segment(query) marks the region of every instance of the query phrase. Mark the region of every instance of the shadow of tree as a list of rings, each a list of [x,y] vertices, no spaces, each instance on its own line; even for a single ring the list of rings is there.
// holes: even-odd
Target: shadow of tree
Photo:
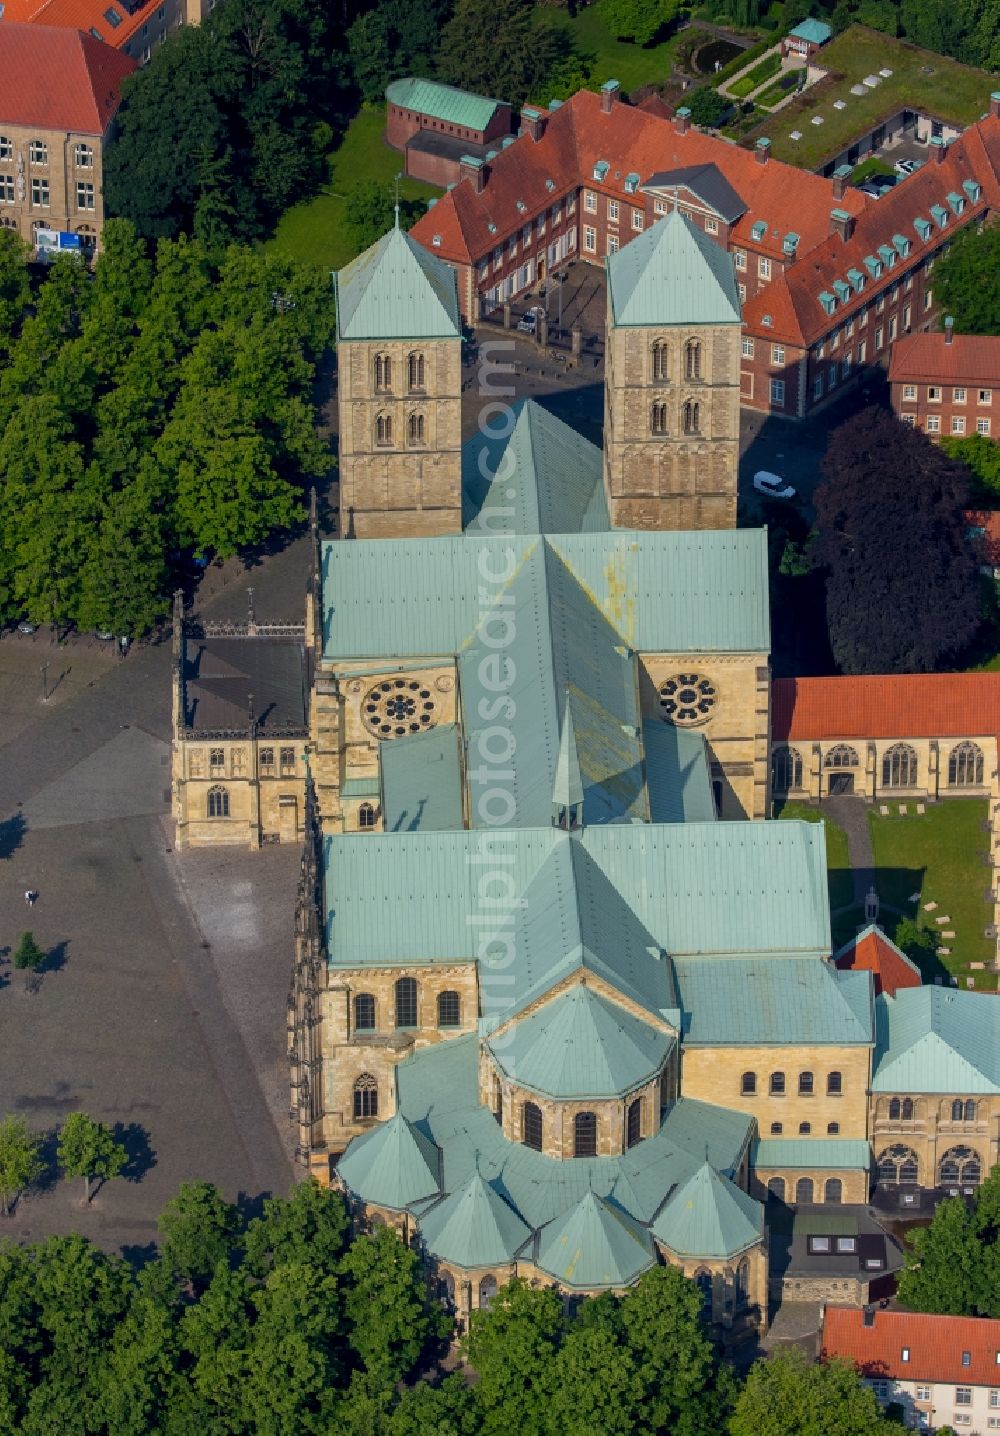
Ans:
[[[8,859],[20,848],[27,830],[27,825],[26,821],[20,812],[10,818],[0,821],[0,860]]]
[[[127,1182],[138,1183],[156,1164],[157,1157],[155,1151],[151,1146],[148,1132],[141,1124],[134,1122],[128,1124],[116,1123],[113,1130],[114,1139],[126,1148],[127,1158],[120,1174]]]
[[[234,1204],[238,1213],[240,1222],[243,1227],[248,1223],[263,1216],[264,1201],[269,1200],[274,1194],[269,1190],[254,1194],[240,1191]]]
[[[123,1244],[120,1250],[122,1258],[132,1269],[135,1274],[156,1260],[159,1254],[157,1243],[153,1241],[141,1244]]]
[[[39,1145],[39,1155],[43,1165],[42,1172],[32,1185],[31,1190],[38,1193],[52,1191],[59,1179],[59,1172],[57,1152],[60,1128],[55,1126],[41,1133]]]
[[[47,951],[43,960],[38,969],[40,973],[47,974],[60,971],[65,964],[67,950],[70,944],[69,940],[62,940],[54,945]]]

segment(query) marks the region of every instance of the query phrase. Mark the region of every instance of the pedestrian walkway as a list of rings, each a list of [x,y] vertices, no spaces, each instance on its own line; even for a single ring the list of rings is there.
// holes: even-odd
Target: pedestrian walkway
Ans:
[[[852,874],[854,903],[863,906],[869,889],[874,881],[875,864],[868,822],[868,806],[861,798],[854,796],[834,796],[826,799],[822,805],[824,814],[846,833],[848,845],[848,852]]]

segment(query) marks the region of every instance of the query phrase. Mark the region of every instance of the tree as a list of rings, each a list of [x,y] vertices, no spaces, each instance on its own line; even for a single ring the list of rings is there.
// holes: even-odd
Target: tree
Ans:
[[[1000,1269],[1000,1244],[998,1240],[998,1212],[1000,1208],[1000,1168],[995,1168],[979,1190],[972,1211],[960,1196],[940,1202],[930,1226],[916,1230],[906,1251],[906,1266],[898,1281],[899,1302],[918,1311],[957,1316],[1000,1315],[997,1279]]]
[[[982,435],[976,434],[961,438],[946,436],[941,441],[941,447],[949,456],[967,465],[974,478],[974,488],[979,490],[971,495],[972,502],[984,502],[992,507],[1000,501],[1000,444]]]
[[[844,673],[929,672],[967,648],[981,622],[977,559],[966,538],[967,485],[963,469],[918,432],[899,423],[888,411],[869,408],[849,419],[831,434],[822,468],[824,480],[814,493],[818,534],[814,548],[815,561],[827,570],[827,618],[834,657]]]
[[[641,45],[649,45],[680,10],[679,0],[598,0],[598,8],[611,34],[617,39],[628,40]]]
[[[395,223],[395,201],[393,188],[387,184],[369,180],[358,182],[348,190],[345,199],[344,214],[354,242],[359,251],[368,248]],[[410,227],[424,210],[419,201],[400,200],[400,226],[405,229]]]
[[[737,1399],[728,1427],[731,1436],[886,1436],[899,1429],[884,1419],[873,1391],[863,1383],[853,1367],[840,1361],[812,1364],[798,1348],[779,1349],[771,1358],[755,1362]]]
[[[0,356],[9,352],[26,311],[30,300],[30,290],[28,270],[29,249],[16,230],[1,228],[0,233]]]
[[[730,1396],[727,1384],[720,1385],[711,1345],[702,1320],[702,1296],[695,1284],[674,1267],[664,1266],[647,1271],[621,1299],[621,1319],[627,1347],[633,1355],[643,1417],[653,1430],[678,1432],[678,1436],[708,1436],[721,1428]]]
[[[521,1280],[515,1280],[500,1290],[488,1311],[475,1313],[464,1346],[469,1361],[479,1375],[475,1397],[482,1416],[482,1431],[503,1436],[515,1431],[521,1436],[541,1436],[547,1429],[546,1400],[551,1388],[552,1366],[565,1329],[562,1300],[551,1288],[534,1289]]]
[[[21,1193],[40,1177],[45,1167],[40,1154],[40,1140],[30,1132],[24,1119],[13,1114],[0,1120],[0,1215],[9,1216]]]
[[[441,28],[452,12],[449,0],[382,0],[355,20],[347,32],[349,62],[355,83],[366,103],[383,102],[386,85],[392,80],[405,75],[428,73],[432,68]]]
[[[91,1182],[96,1181],[99,1185],[118,1176],[127,1161],[127,1149],[116,1140],[111,1128],[81,1112],[69,1114],[63,1126],[58,1147],[58,1161],[67,1177],[83,1177],[86,1203],[92,1200]]]
[[[720,95],[718,91],[709,86],[700,86],[686,101],[691,111],[692,121],[698,125],[709,127],[717,126],[730,107],[730,102]]]
[[[942,315],[950,315],[954,320],[957,334],[1000,334],[1000,230],[989,225],[980,232],[970,225],[958,234],[948,249],[935,266],[934,279],[935,299]]]
[[[537,1396],[536,1404],[552,1432],[600,1432],[602,1436],[630,1436],[643,1425],[656,1429],[674,1429],[653,1426],[648,1412],[644,1411],[631,1352],[620,1348],[612,1331],[598,1327],[581,1326],[569,1332],[553,1360],[549,1378],[550,1391],[543,1403]]]
[[[471,1436],[480,1429],[476,1414],[475,1395],[462,1374],[456,1373],[447,1377],[436,1387],[422,1381],[413,1387],[402,1391],[397,1406],[384,1423],[385,1436]]]
[[[470,90],[509,101],[516,106],[541,89],[554,61],[565,49],[553,27],[536,23],[531,0],[457,0],[454,13],[442,30],[438,59],[439,75],[443,80]]]
[[[223,1199],[217,1188],[204,1180],[183,1184],[178,1192],[167,1204],[159,1218],[162,1256],[165,1263],[184,1280],[197,1282],[210,1277],[218,1265],[228,1260],[239,1224],[237,1209]]]
[[[311,1179],[296,1186],[288,1199],[269,1198],[264,1201],[262,1216],[249,1222],[243,1241],[247,1269],[256,1277],[263,1278],[273,1267],[291,1262],[308,1262],[325,1274],[337,1273],[348,1237],[349,1225],[345,1202],[340,1194]]]
[[[26,931],[22,935],[13,957],[14,967],[19,970],[37,971],[45,959],[46,953],[37,943],[32,932]]]
[[[440,1307],[431,1305],[419,1257],[391,1228],[382,1227],[371,1235],[360,1236],[351,1244],[339,1267],[348,1284],[344,1307],[350,1326],[348,1341],[374,1382],[385,1390],[411,1371],[430,1340],[444,1338],[452,1324]]]

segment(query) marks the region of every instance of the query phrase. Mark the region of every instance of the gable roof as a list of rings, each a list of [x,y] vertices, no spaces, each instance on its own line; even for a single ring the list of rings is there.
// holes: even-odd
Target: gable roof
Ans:
[[[642,191],[664,191],[688,189],[729,223],[735,223],[747,208],[746,203],[734,189],[715,163],[703,163],[652,174],[641,186]]]
[[[789,33],[790,37],[796,37],[817,44],[823,44],[829,39],[832,33],[831,26],[813,18],[808,18],[794,27]]]
[[[411,77],[394,80],[386,88],[386,99],[393,104],[445,122],[485,131],[501,102],[444,84],[420,78]]]
[[[499,1265],[510,1261],[531,1235],[531,1230],[514,1209],[498,1192],[495,1185],[486,1181],[477,1168],[467,1182],[423,1214],[420,1219],[420,1236],[427,1250],[442,1259],[464,1268]]]
[[[624,1287],[634,1281],[642,1272],[655,1264],[655,1255],[649,1233],[624,1212],[589,1190],[576,1205],[547,1225],[538,1235],[536,1266],[558,1279],[562,1285],[579,1290]]]
[[[930,986],[900,990],[895,997],[879,997],[875,1004],[876,1040],[872,1084],[872,1091],[956,1094],[1000,1093],[1000,1004],[992,995]]]
[[[893,344],[889,368],[889,382],[941,382],[946,384],[1000,386],[1000,336],[955,334],[949,344],[945,334],[940,332],[902,334]]]
[[[891,1309],[826,1306],[822,1331],[822,1359],[838,1357],[854,1362],[863,1374],[888,1379],[994,1387],[998,1384],[998,1354],[1000,1350],[1000,1320],[924,1314]],[[908,1350],[908,1360],[903,1361],[903,1348]]]
[[[398,228],[393,228],[344,268],[335,274],[338,340],[460,338],[461,330],[455,271]]]
[[[6,18],[0,22],[0,123],[100,137],[106,133],[121,102],[120,82],[137,68],[134,60],[80,30],[18,23]]]
[[[944,674],[912,674],[776,679],[772,686],[772,736],[775,741],[900,738],[960,736],[964,737],[993,736],[1000,732],[1000,672]]]
[[[741,323],[741,312],[732,257],[676,209],[606,259],[610,321],[619,326],[667,326]]]
[[[840,970],[867,970],[873,974],[874,996],[884,992],[893,997],[900,988],[919,987],[922,981],[919,969],[882,931],[876,924],[870,924],[840,948],[833,958]]]
[[[354,1139],[338,1163],[338,1172],[357,1195],[376,1204],[399,1210],[439,1193],[440,1185],[440,1155],[433,1143],[398,1111],[394,1116]]]
[[[764,1211],[762,1204],[749,1196],[705,1161],[693,1175],[677,1189],[653,1222],[652,1233],[677,1256],[724,1259],[735,1255],[760,1241],[763,1229]]]
[[[254,721],[265,736],[276,727],[286,727],[308,732],[308,701],[304,639],[283,639],[256,635],[184,637],[181,674],[184,724],[195,731],[247,729],[252,698]]]
[[[858,1169],[867,1171],[871,1165],[871,1151],[867,1141],[860,1139],[832,1138],[768,1138],[757,1141],[752,1148],[752,1165],[759,1170],[782,1169],[853,1170]]]
[[[5,22],[16,22],[73,31],[79,31],[119,52],[129,51],[132,38],[155,18],[156,5],[153,0],[144,0],[126,5],[123,0],[4,0],[3,18]],[[136,38],[137,56],[145,47],[145,41],[141,46]]]
[[[684,957],[675,959],[674,968],[681,999],[684,1044],[713,1046],[866,1045],[873,1043],[871,981],[867,972],[840,972],[829,963],[810,958],[729,957],[725,959]]]

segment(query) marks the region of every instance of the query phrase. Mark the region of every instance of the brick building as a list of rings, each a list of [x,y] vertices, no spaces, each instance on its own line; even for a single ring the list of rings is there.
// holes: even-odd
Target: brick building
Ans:
[[[752,152],[693,128],[685,107],[672,120],[621,103],[617,82],[610,81],[599,96],[585,90],[545,111],[524,110],[519,138],[488,160],[470,157],[459,183],[434,204],[412,229],[413,236],[457,270],[462,313],[468,318],[527,291],[570,258],[600,263],[676,207],[733,255],[743,310],[741,403],[755,409],[801,419],[831,399],[868,364],[885,362],[896,337],[931,325],[934,319],[932,272],[935,260],[956,232],[1000,209],[1000,91],[991,98],[990,113],[951,144],[931,140],[929,162],[879,201],[848,185],[843,169],[827,179],[775,161],[765,139]]]
[[[387,88],[386,139],[390,145],[404,152],[406,175],[443,187],[461,179],[460,163],[464,156],[483,161],[493,145],[498,147],[512,132],[511,107],[508,103],[468,93],[447,85],[419,78],[404,78],[392,82]]]
[[[782,42],[781,53],[785,56],[792,56],[810,60],[830,38],[832,33],[831,27],[824,22],[812,18],[808,18],[792,29]]]
[[[97,247],[103,223],[103,156],[120,102],[119,83],[136,68],[134,61],[81,31],[11,23],[0,21],[0,227],[16,230],[35,247],[37,231],[73,233],[87,252]]]
[[[36,0],[4,0],[0,23],[13,22],[83,32],[143,64],[149,59],[153,49],[163,42],[169,32],[183,24],[199,23],[214,6],[216,0],[109,0]]]
[[[946,319],[944,332],[909,334],[894,343],[889,368],[892,407],[902,421],[936,439],[942,436],[964,437],[977,434],[996,440],[1000,435],[1000,336],[955,335],[952,321]]]

